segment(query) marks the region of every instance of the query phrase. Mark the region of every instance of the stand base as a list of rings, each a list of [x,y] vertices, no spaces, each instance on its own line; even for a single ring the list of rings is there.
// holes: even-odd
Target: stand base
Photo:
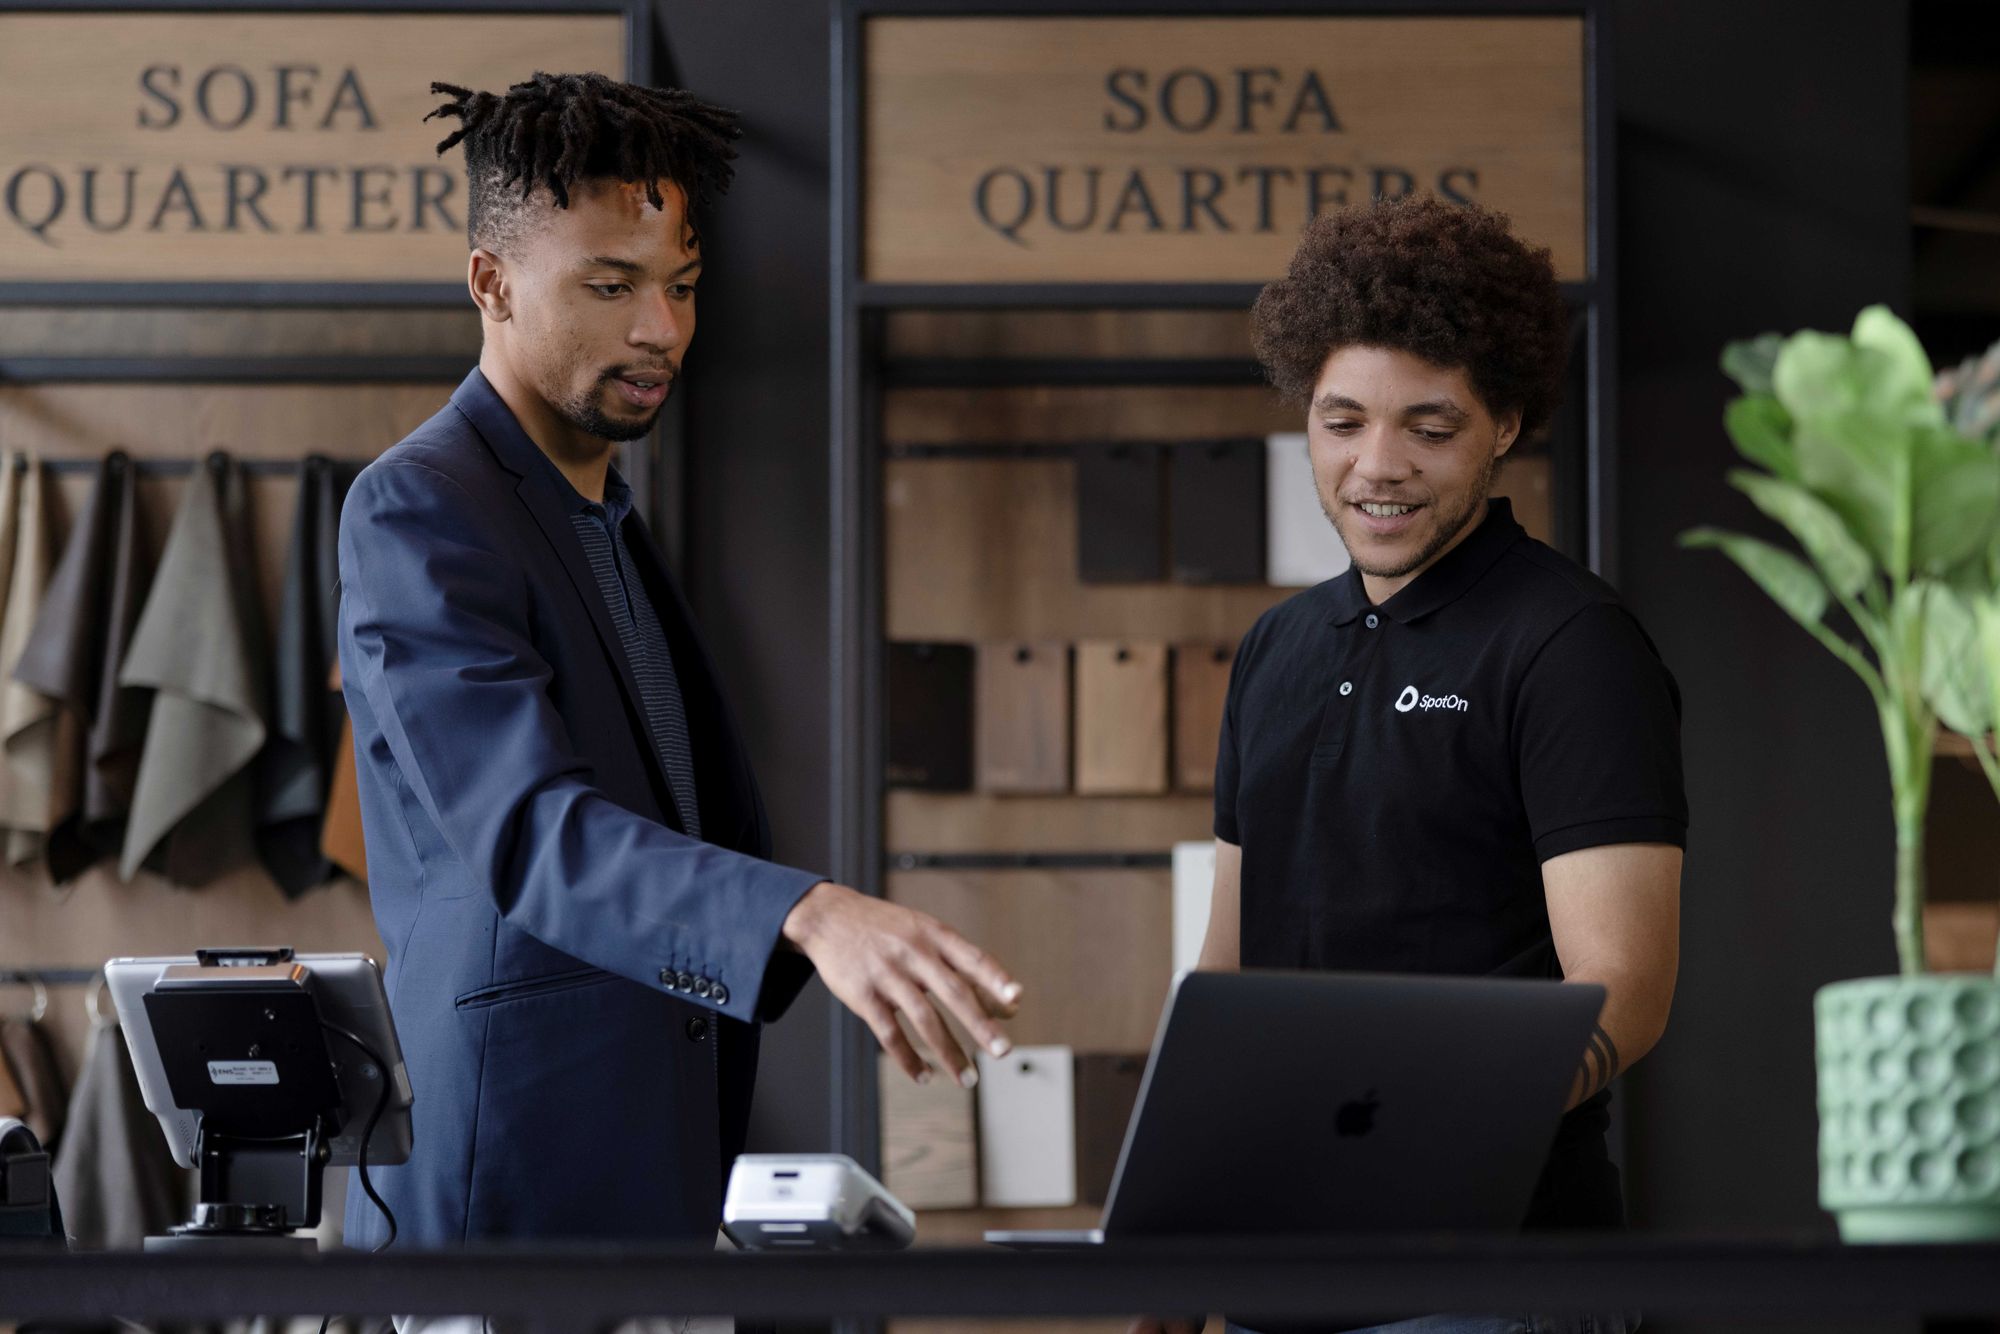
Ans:
[[[314,1236],[289,1233],[178,1232],[173,1234],[147,1237],[142,1247],[146,1253],[197,1251],[206,1254],[225,1252],[287,1256],[316,1255],[320,1249]]]

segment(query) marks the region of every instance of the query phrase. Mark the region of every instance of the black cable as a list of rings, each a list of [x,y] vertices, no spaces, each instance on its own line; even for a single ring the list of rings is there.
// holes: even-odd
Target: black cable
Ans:
[[[375,1190],[369,1177],[367,1163],[368,1145],[389,1102],[392,1074],[386,1062],[359,1036],[335,1024],[322,1020],[324,1028],[348,1041],[372,1061],[380,1074],[381,1088],[376,1104],[364,1129],[357,1154],[357,1172],[364,1192],[386,1220],[389,1230],[388,1236],[371,1250],[371,1254],[386,1250],[397,1239],[398,1227],[393,1213]]]
[[[367,1043],[353,1032],[322,1019],[322,1027],[347,1041],[363,1053],[376,1067],[381,1081],[381,1089],[374,1108],[364,1128],[357,1153],[357,1173],[365,1194],[381,1213],[388,1224],[388,1237],[370,1250],[372,1255],[388,1248],[397,1238],[398,1226],[393,1213],[375,1190],[368,1175],[367,1162],[368,1145],[389,1102],[392,1073],[387,1064]],[[330,1314],[323,1316],[320,1334],[327,1334],[331,1318]]]

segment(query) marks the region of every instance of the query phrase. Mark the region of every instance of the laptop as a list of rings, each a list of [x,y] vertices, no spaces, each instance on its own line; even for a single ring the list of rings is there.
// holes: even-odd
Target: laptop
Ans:
[[[1522,1223],[1605,994],[1601,985],[1516,979],[1248,971],[1181,974],[1168,998],[1098,1228],[1084,1230],[991,1230],[985,1240],[1012,1249],[1072,1249],[1137,1237],[1407,1230],[1512,1231]]]

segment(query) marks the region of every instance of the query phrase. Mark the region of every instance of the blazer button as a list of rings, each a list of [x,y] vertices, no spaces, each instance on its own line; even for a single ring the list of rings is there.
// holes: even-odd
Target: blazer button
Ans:
[[[718,982],[712,986],[710,998],[716,1006],[726,1006],[729,1000],[729,994],[724,985]]]
[[[677,973],[672,969],[662,969],[659,973],[659,981],[664,986],[671,988],[675,985]]]
[[[696,979],[695,988],[695,994],[699,997],[705,999],[711,995],[711,984],[705,977]]]
[[[699,1043],[706,1039],[708,1032],[708,1024],[705,1019],[698,1017],[690,1020],[687,1025],[686,1031],[690,1040]]]
[[[693,989],[693,979],[690,974],[682,972],[677,975],[676,985],[678,990],[684,993],[690,993]]]

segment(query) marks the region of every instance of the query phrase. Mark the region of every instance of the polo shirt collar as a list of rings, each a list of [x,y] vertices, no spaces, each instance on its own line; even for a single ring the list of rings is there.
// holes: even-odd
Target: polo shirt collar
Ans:
[[[544,456],[544,462],[555,475],[566,507],[572,514],[580,513],[603,516],[612,530],[619,529],[633,508],[633,492],[614,464],[607,469],[603,502],[593,502],[576,490],[566,477]]]
[[[1487,515],[1470,535],[1377,609],[1399,623],[1408,623],[1448,605],[1468,591],[1515,542],[1525,535],[1506,497],[1490,497]],[[1359,569],[1351,566],[1332,588],[1332,624],[1346,625],[1371,608]]]
[[[566,513],[586,512],[593,503],[581,495],[527,433],[483,373],[476,365],[453,393],[451,402],[475,426],[504,466],[520,477],[538,475],[551,483]],[[619,528],[633,507],[633,493],[614,465],[607,474],[603,509],[613,530]]]

